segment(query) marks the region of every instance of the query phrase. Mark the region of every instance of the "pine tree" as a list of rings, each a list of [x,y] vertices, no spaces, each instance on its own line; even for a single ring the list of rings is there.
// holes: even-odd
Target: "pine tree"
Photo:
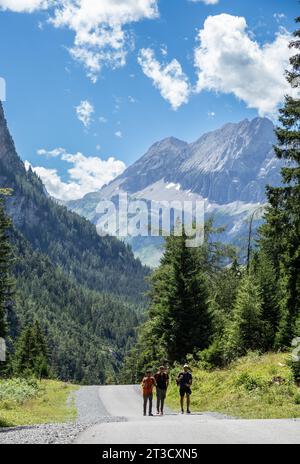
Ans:
[[[32,331],[32,337],[34,341],[34,370],[37,376],[40,378],[49,376],[48,355],[48,350],[46,340],[40,325],[38,321],[36,321],[33,326]]]
[[[265,351],[273,350],[276,343],[276,338],[279,328],[281,316],[280,309],[280,291],[278,287],[278,282],[273,264],[266,253],[262,251],[256,253],[251,264],[250,270],[256,277],[257,282],[261,290],[262,306],[262,317],[265,327],[263,345]]]
[[[280,111],[280,125],[276,131],[278,142],[275,151],[278,158],[286,160],[287,164],[282,171],[283,186],[278,188],[268,187],[267,191],[269,206],[266,216],[266,222],[261,231],[261,245],[272,261],[281,292],[280,310],[281,314],[280,330],[277,335],[277,343],[279,347],[290,346],[291,340],[296,334],[296,322],[300,312],[300,186],[300,100],[287,95],[284,106]],[[292,70],[287,72],[287,79],[293,88],[300,88],[300,53],[291,58]],[[289,46],[299,51],[300,47],[300,29],[294,33],[295,38]],[[300,16],[296,21],[300,24]]]
[[[12,362],[14,374],[18,376],[24,376],[33,375],[39,378],[48,377],[49,373],[48,360],[48,355],[46,342],[40,326],[38,322],[34,322],[33,326],[26,326],[21,333],[16,343],[15,354]]]
[[[225,356],[228,361],[244,355],[249,351],[259,350],[262,346],[264,330],[264,325],[262,319],[262,300],[260,288],[254,278],[251,274],[247,274],[243,279],[239,288],[236,301],[232,314],[232,321],[229,326],[225,335],[224,341],[225,347]]]
[[[212,281],[210,281],[211,305],[213,311],[214,331],[214,338],[222,339],[225,327],[230,319],[232,310],[240,283],[244,273],[243,267],[239,265],[237,259],[234,259],[232,266],[222,268],[219,272],[216,272]]]
[[[187,354],[192,353],[195,349],[202,350],[208,347],[211,334],[211,316],[208,301],[208,292],[206,279],[199,265],[197,250],[186,247],[186,237],[183,233],[182,237],[171,237],[167,239],[166,250],[161,267],[155,274],[153,278],[152,304],[149,318],[157,318],[156,331],[156,336],[164,340],[168,358],[170,362],[176,361],[180,362],[184,360]]]

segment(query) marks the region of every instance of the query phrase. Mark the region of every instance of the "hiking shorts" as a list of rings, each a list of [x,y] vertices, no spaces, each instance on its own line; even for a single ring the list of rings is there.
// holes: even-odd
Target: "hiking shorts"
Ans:
[[[190,387],[184,386],[186,387],[181,387],[180,390],[180,396],[183,397],[186,395],[191,395],[192,393],[192,391]]]

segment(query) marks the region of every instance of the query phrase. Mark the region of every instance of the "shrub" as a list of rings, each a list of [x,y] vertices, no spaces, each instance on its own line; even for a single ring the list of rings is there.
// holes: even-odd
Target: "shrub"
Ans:
[[[199,362],[199,367],[205,370],[209,370],[213,369],[217,367],[223,367],[224,365],[224,361],[223,346],[221,341],[217,340],[207,349],[203,351],[198,353],[197,355]]]
[[[235,385],[244,387],[247,391],[252,391],[256,390],[265,386],[265,382],[263,380],[253,376],[247,373],[242,373],[236,380]]]
[[[294,397],[294,402],[296,405],[300,405],[300,392],[297,392]]]
[[[293,379],[299,386],[300,382],[300,361],[296,362],[292,361],[291,360],[290,365],[293,377]]]
[[[0,380],[0,402],[7,405],[9,401],[10,402],[22,403],[27,400],[33,397],[37,394],[39,390],[38,383],[34,380],[30,380],[28,381],[24,379],[11,379],[7,380]]]

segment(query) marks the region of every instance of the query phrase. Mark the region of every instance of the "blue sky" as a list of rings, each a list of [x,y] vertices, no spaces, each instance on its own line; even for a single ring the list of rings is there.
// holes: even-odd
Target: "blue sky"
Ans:
[[[294,0],[254,0],[250,2],[232,0],[80,0],[76,11],[72,0],[67,0],[67,6],[62,13],[60,0],[54,0],[54,8],[49,0],[0,0],[0,77],[5,79],[7,89],[5,111],[20,156],[37,169],[52,194],[65,199],[78,198],[108,181],[141,156],[153,142],[171,135],[191,142],[207,131],[214,129],[227,122],[260,116],[275,117],[277,108],[286,90],[283,74],[288,58],[288,33],[295,29],[294,19],[299,13],[298,2]]]

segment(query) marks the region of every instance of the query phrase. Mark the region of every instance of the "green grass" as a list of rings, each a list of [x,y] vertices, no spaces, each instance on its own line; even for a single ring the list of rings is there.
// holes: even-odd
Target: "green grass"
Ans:
[[[53,380],[29,381],[17,379],[0,380],[0,427],[8,427],[30,425],[52,423],[60,423],[75,420],[77,413],[75,406],[74,401],[69,401],[70,394],[78,388],[74,386]]]
[[[269,354],[262,356],[251,354],[233,364],[228,368],[223,370],[206,371],[193,367],[193,375],[194,379],[192,401],[192,410],[199,412],[217,412],[231,416],[250,419],[293,418],[300,418],[300,390],[293,382],[291,371],[287,365],[288,359],[288,354]],[[178,391],[173,381],[168,396],[168,405],[176,411],[179,407],[179,396]],[[282,379],[278,384],[274,382],[275,377]]]

